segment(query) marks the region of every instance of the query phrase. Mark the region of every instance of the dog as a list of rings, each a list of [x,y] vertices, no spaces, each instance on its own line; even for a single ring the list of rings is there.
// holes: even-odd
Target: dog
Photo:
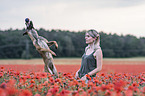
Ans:
[[[33,30],[26,30],[26,32],[22,35],[26,35],[27,34],[30,38],[32,40],[33,44],[38,52],[39,52],[42,57],[45,64],[44,68],[45,72],[49,72],[51,74],[55,74],[53,75],[58,76],[58,74],[55,66],[53,62],[53,58],[52,55],[56,56],[55,52],[52,51],[52,49],[51,51],[49,47],[53,45],[54,44],[57,49],[58,47],[58,45],[56,41],[49,41],[48,43],[48,40],[41,36],[39,36],[36,30],[32,29]]]

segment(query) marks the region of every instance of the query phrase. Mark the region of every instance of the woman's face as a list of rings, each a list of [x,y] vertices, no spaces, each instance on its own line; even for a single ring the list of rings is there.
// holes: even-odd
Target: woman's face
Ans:
[[[95,39],[91,37],[88,33],[85,34],[86,44],[92,44],[93,43]]]

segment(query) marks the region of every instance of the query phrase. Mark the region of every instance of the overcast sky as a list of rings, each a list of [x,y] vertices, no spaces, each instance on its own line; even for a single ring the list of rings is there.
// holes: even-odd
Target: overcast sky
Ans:
[[[108,34],[109,33],[115,33],[119,35],[122,34],[124,35],[129,34],[133,35],[137,37],[145,37],[145,0],[0,0],[0,29],[3,30],[11,28],[14,29],[21,29],[25,27],[24,20],[27,16],[28,17],[33,21],[35,29],[43,28],[47,30],[56,29],[75,31],[80,31],[85,30],[94,29],[98,31],[103,31]]]

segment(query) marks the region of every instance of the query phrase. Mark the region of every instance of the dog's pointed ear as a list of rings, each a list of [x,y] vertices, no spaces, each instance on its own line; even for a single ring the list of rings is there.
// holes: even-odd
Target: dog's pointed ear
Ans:
[[[24,35],[22,36],[29,34],[26,32],[22,34]]]

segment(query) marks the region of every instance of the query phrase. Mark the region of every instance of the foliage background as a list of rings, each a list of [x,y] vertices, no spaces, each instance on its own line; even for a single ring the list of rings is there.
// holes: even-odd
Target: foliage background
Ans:
[[[107,34],[104,32],[99,32],[100,34],[100,44],[103,52],[103,56],[106,57],[113,57],[117,58],[124,57],[130,57],[145,56],[145,38],[143,37],[138,38],[134,36],[130,35],[123,36],[123,35],[120,36],[116,34]],[[66,30],[46,30],[42,28],[38,29],[37,30],[39,35],[44,37],[49,41],[53,41],[53,40],[57,41],[58,45],[59,45],[58,49],[54,49],[56,48],[53,46],[51,48],[57,55],[57,57],[81,57],[84,52],[85,45],[86,46],[87,46],[85,43],[85,34],[86,30],[81,31],[77,32]],[[25,59],[32,58],[38,58],[40,57],[39,53],[35,50],[35,48],[32,43],[32,42],[28,36],[24,36],[22,35],[25,30],[26,29],[18,29],[12,30],[14,29],[9,29],[7,30],[0,30],[0,58],[27,58]]]

